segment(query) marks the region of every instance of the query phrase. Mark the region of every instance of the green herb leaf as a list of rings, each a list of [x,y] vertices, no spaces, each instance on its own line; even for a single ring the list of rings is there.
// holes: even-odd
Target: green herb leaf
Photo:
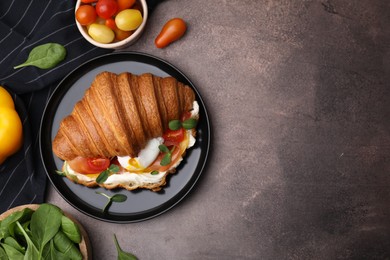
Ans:
[[[118,254],[117,260],[137,260],[138,258],[134,255],[128,252],[123,251],[120,246],[118,242],[115,233],[114,236],[114,240],[115,244]]]
[[[82,256],[81,253],[74,243],[60,230],[55,234],[55,235],[53,239],[54,246],[58,251],[67,256],[68,259],[73,259],[82,260]]]
[[[110,196],[102,192],[100,192],[96,191],[95,193],[103,196],[107,198],[108,200],[108,201],[105,205],[102,210],[104,212],[106,212],[112,203],[113,202],[123,202],[127,200],[127,196],[122,194],[116,194],[112,196]]]
[[[108,179],[110,171],[108,170],[104,170],[106,171],[101,172],[97,178],[96,177],[96,182],[100,184],[105,182]]]
[[[161,152],[168,153],[170,152],[167,146],[163,144],[161,144],[160,146],[159,144],[159,149]]]
[[[165,166],[170,164],[171,162],[171,153],[169,152],[165,154],[160,163],[161,166]]]
[[[40,257],[39,251],[38,250],[35,245],[25,231],[19,222],[18,220],[16,223],[18,227],[22,233],[27,243],[27,247],[24,259],[39,259]]]
[[[115,164],[111,164],[108,169],[110,172],[115,173],[119,172],[120,168],[119,166]]]
[[[122,194],[116,194],[111,197],[111,201],[116,202],[123,202],[127,200],[127,196]]]
[[[156,170],[153,171],[149,174],[154,175],[158,175],[160,173]]]
[[[168,124],[169,129],[174,131],[180,129],[182,125],[180,121],[181,120],[171,120]]]
[[[66,50],[64,46],[56,43],[45,43],[47,44],[40,45],[33,48],[30,53],[27,60],[23,63],[13,68],[15,69],[27,66],[35,66],[42,69],[49,69],[54,67],[65,58],[66,54]]]
[[[188,130],[196,127],[197,123],[197,120],[194,118],[190,118],[186,120],[182,123],[183,127],[184,128]]]
[[[9,259],[16,260],[23,260],[24,258],[24,254],[19,251],[15,248],[11,246],[4,243],[1,243],[1,245],[5,251]]]

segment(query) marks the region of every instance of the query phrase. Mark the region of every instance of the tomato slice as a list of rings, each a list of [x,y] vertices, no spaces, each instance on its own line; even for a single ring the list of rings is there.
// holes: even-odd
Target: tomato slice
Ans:
[[[170,146],[174,145],[177,146],[184,140],[185,132],[184,128],[181,128],[177,130],[173,130],[167,129],[166,131],[163,135],[164,143],[166,146]]]
[[[92,174],[99,173],[105,170],[109,167],[110,163],[110,160],[105,158],[84,158],[79,156],[74,159],[70,161],[68,161],[69,166],[75,171],[82,174]]]

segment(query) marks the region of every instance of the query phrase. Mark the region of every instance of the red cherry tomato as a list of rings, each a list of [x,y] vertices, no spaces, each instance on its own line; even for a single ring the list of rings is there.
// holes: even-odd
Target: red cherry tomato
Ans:
[[[110,28],[115,31],[117,28],[116,23],[115,25],[115,20],[112,18],[107,19],[105,21],[105,25],[109,27]]]
[[[96,20],[97,16],[96,12],[94,7],[90,5],[81,5],[76,11],[76,20],[82,25],[87,25],[91,24]]]
[[[184,128],[181,128],[177,130],[173,130],[167,129],[166,131],[163,135],[164,140],[164,144],[167,146],[175,145],[179,145],[181,141],[183,141],[185,136],[185,132]]]
[[[133,6],[133,4],[137,1],[133,0],[117,0],[118,8],[118,12],[125,9],[128,9]]]
[[[118,9],[118,5],[116,1],[114,0],[98,0],[97,4],[96,5],[96,11],[99,17],[106,19],[108,19],[112,17],[116,13]]]
[[[75,171],[82,174],[92,174],[99,173],[105,170],[109,167],[110,163],[110,159],[100,158],[89,158],[77,157],[71,161],[67,161],[70,167]]]
[[[180,18],[174,18],[170,20],[163,26],[163,27],[161,31],[155,40],[155,44],[157,48],[163,48],[170,44],[171,43],[181,38],[184,34],[186,30],[186,23]]]

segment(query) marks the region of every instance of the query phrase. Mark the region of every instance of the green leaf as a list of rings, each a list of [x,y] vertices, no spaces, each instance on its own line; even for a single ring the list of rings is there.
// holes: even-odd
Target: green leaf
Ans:
[[[123,202],[127,200],[127,196],[122,194],[116,194],[112,196],[110,196],[102,192],[100,192],[96,191],[95,193],[103,196],[107,198],[108,200],[104,207],[103,207],[102,211],[105,212],[106,212],[112,203],[113,202]]]
[[[6,218],[1,222],[0,229],[0,240],[8,236],[15,236],[16,224],[17,220],[18,221],[22,223],[30,219],[34,211],[29,208],[25,208],[25,209],[13,213]]]
[[[42,69],[49,69],[54,67],[65,58],[66,54],[66,50],[64,46],[56,43],[45,43],[47,44],[40,45],[33,48],[29,54],[28,59],[23,63],[14,67],[15,69],[27,66],[35,66]]]
[[[154,175],[158,175],[160,173],[156,170],[153,171],[149,174]]]
[[[175,130],[179,130],[182,126],[181,122],[179,121],[181,120],[171,120],[168,124],[169,129],[175,131]]]
[[[2,247],[0,247],[0,260],[9,260],[9,259],[6,253]]]
[[[55,234],[55,235],[53,239],[54,245],[55,248],[60,252],[67,256],[69,259],[76,260],[82,259],[82,257],[81,253],[73,242],[60,230]]]
[[[108,170],[104,170],[106,171],[101,172],[97,178],[96,177],[96,182],[100,184],[105,182],[108,179],[110,171]]]
[[[115,164],[111,164],[108,169],[110,172],[115,173],[119,172],[120,168],[119,166]]]
[[[81,242],[81,234],[78,225],[72,221],[72,220],[67,217],[63,215],[61,221],[61,229],[64,234],[73,242],[78,244],[79,243]]]
[[[169,152],[165,154],[160,163],[161,166],[165,166],[170,164],[171,162],[171,153]]]
[[[19,251],[13,247],[4,243],[1,243],[1,245],[5,251],[9,259],[16,260],[23,260],[24,258],[24,254]]]
[[[23,235],[27,243],[26,253],[25,254],[24,259],[27,260],[33,260],[40,259],[40,255],[38,250],[35,245],[25,231],[22,226],[19,222],[16,222],[16,223]]]
[[[127,200],[127,196],[123,194],[116,194],[111,197],[111,201],[116,202],[123,202]]]
[[[54,240],[51,240],[50,243],[48,252],[50,255],[50,257],[47,256],[45,259],[58,260],[66,260],[70,259],[63,253],[57,250],[54,245]]]
[[[118,255],[117,259],[120,260],[137,260],[138,258],[134,255],[128,252],[123,251],[120,246],[118,242],[115,233],[114,236],[114,240]]]
[[[161,152],[168,153],[170,152],[167,146],[163,144],[161,144],[160,146],[159,144],[159,149]]]
[[[30,225],[32,236],[32,238],[36,245],[40,253],[41,254],[44,247],[55,235],[59,230],[61,225],[62,214],[63,216],[62,211],[57,207],[51,204],[42,204],[35,212],[32,216]]]
[[[59,175],[65,177],[66,177],[66,173],[63,171],[56,170],[55,172]]]
[[[196,127],[197,123],[197,120],[194,118],[190,118],[186,120],[182,123],[183,127],[184,128],[188,130]]]
[[[15,238],[11,237],[8,237],[4,239],[4,244],[6,244],[13,247],[14,248],[20,252],[24,254],[25,252],[25,248],[19,244],[19,243]]]

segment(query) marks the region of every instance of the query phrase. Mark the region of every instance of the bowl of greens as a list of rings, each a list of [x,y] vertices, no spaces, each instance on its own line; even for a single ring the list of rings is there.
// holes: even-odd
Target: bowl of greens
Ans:
[[[50,204],[29,204],[16,207],[9,210],[0,215],[0,259],[66,259],[76,259],[85,260],[92,259],[91,245],[86,232],[82,225],[68,213],[64,212],[57,206]]]

